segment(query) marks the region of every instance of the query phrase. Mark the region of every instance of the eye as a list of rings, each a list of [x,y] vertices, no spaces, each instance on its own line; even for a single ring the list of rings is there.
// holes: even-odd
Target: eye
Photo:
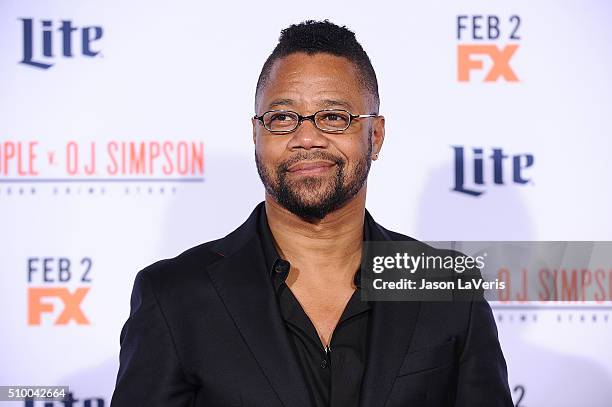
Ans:
[[[267,112],[264,116],[264,123],[269,130],[276,131],[288,131],[295,127],[297,123],[297,115],[291,112],[285,111],[281,111],[275,112]]]
[[[320,114],[318,118],[319,121],[323,126],[335,129],[338,128],[345,128],[349,124],[350,118],[346,113],[335,111],[330,112],[325,112]]]
[[[279,122],[291,120],[290,116],[286,114],[282,113],[280,113],[272,115],[271,120],[272,121],[277,121]]]
[[[323,115],[322,119],[325,121],[331,121],[329,122],[338,121],[346,121],[347,119],[348,118],[344,115],[337,113],[327,113]]]

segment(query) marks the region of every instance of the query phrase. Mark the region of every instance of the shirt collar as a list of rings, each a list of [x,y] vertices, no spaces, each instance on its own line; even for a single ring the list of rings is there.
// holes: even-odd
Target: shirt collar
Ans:
[[[266,214],[265,205],[261,205],[258,227],[259,232],[267,270],[271,279],[274,281],[275,289],[285,281],[291,264],[286,260],[281,258],[278,253],[275,246],[273,236],[269,227]],[[370,241],[372,235],[373,221],[370,217],[366,216],[364,222],[364,228],[363,235],[364,241]],[[354,285],[359,288],[361,287],[361,273],[359,268],[354,275]]]

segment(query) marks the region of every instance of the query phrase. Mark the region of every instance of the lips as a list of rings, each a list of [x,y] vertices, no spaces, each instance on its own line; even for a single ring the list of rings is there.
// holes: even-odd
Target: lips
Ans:
[[[324,172],[328,170],[332,167],[336,165],[334,162],[326,161],[302,161],[295,164],[289,167],[287,171],[294,174],[314,174]]]

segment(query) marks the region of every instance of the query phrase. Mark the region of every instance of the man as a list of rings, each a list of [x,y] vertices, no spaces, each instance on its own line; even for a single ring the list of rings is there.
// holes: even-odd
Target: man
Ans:
[[[365,209],[366,182],[372,159],[377,160],[385,135],[384,118],[378,114],[379,100],[376,77],[369,59],[351,31],[328,22],[308,21],[282,30],[280,41],[264,65],[256,89],[253,135],[257,168],[266,191],[264,203],[258,205],[244,224],[224,238],[192,248],[178,257],[153,264],[136,275],[131,302],[131,314],[121,333],[120,367],[111,406],[259,406],[263,407],[352,406],[374,407],[419,406],[511,406],[506,369],[491,311],[485,301],[449,302],[368,302],[360,300],[360,263],[365,240],[380,241],[412,240],[379,226]]]

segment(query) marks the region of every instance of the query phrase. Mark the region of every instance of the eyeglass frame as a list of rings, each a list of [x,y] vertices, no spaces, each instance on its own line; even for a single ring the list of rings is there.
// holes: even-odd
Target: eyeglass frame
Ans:
[[[261,115],[255,115],[252,119],[259,121],[266,130],[273,134],[287,134],[293,132],[298,129],[298,128],[304,120],[310,120],[318,130],[328,133],[344,133],[350,126],[354,119],[380,117],[378,113],[355,115],[344,109],[322,109],[308,116],[303,116],[296,112],[291,110],[279,109],[281,110],[270,110],[265,112]],[[317,124],[315,120],[315,116],[320,113],[327,111],[339,111],[347,113],[349,116],[349,121],[346,127],[341,130],[333,130],[321,129]],[[263,118],[267,113],[271,113],[273,112],[286,112],[293,113],[298,116],[298,121],[295,127],[290,130],[271,130],[264,124]]]

